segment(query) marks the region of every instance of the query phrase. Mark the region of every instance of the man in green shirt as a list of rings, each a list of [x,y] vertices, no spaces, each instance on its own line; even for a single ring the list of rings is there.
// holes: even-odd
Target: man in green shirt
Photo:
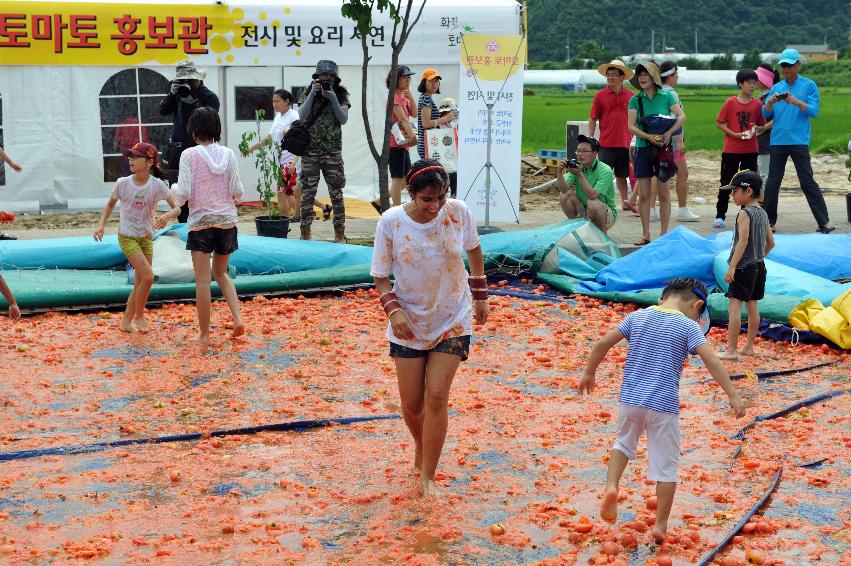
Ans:
[[[568,218],[586,218],[604,232],[613,226],[617,217],[616,197],[613,172],[610,166],[598,159],[599,143],[595,138],[579,134],[576,154],[580,167],[569,167],[566,159],[559,163],[557,178],[561,193],[559,198],[562,209]]]

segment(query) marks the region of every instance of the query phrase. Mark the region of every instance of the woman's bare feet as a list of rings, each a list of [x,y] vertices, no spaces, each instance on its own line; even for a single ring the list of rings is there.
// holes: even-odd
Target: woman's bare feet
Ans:
[[[148,333],[153,329],[144,317],[140,317],[133,320],[133,324],[138,331],[142,333]]]
[[[752,347],[747,347],[746,345],[746,347],[738,351],[739,354],[743,356],[753,356],[756,354],[755,353]]]
[[[128,333],[136,333],[136,328],[132,324],[131,320],[127,317],[124,317],[121,322],[119,327],[121,331]]]
[[[729,360],[738,361],[739,357],[738,351],[726,351],[718,355],[719,359],[725,360]]]
[[[617,508],[618,489],[607,488],[604,494],[600,510],[600,514],[601,518],[609,522],[613,522],[616,521],[618,515]]]
[[[657,521],[651,531],[651,536],[652,534],[654,540],[657,544],[661,544],[665,539],[667,535],[667,525],[664,523],[660,523]]]
[[[209,349],[209,336],[203,334],[198,336],[198,343],[199,351],[202,355],[207,353]]]
[[[435,484],[434,480],[425,478],[420,478],[420,491],[423,498],[438,497],[443,494],[441,489]]]

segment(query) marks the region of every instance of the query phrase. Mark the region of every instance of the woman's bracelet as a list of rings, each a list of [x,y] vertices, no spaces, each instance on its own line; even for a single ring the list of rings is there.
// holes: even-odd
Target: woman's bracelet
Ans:
[[[394,309],[387,313],[388,318],[390,317],[397,312],[402,311],[402,308],[400,307],[396,308],[394,308]]]
[[[401,305],[395,293],[391,291],[380,295],[379,300],[382,307],[389,318],[394,313],[402,309]]]
[[[486,301],[488,295],[487,288],[487,279],[485,275],[478,275],[474,276],[470,275],[468,280],[472,295],[474,301]]]

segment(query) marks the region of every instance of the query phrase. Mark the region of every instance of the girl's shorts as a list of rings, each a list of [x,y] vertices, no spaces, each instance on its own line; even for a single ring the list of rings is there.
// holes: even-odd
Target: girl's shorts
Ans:
[[[428,350],[420,350],[400,345],[390,341],[390,357],[411,358],[427,357],[430,352],[440,352],[460,356],[462,361],[468,360],[470,341],[470,334],[456,337],[449,338],[440,342],[435,346]]]
[[[213,227],[197,230],[190,230],[188,234],[186,245],[186,249],[192,251],[199,251],[205,253],[214,253],[217,255],[228,255],[234,252],[238,249],[237,235],[237,228],[235,227],[225,229]]]
[[[124,254],[128,259],[132,254],[140,252],[147,256],[153,256],[153,240],[151,236],[139,237],[126,236],[118,233],[118,240],[120,248]]]
[[[639,439],[644,432],[647,436],[648,458],[649,463],[647,478],[653,481],[670,482],[678,482],[678,466],[680,450],[680,431],[678,414],[660,412],[638,406],[621,403],[618,421],[618,436],[614,447],[630,459],[635,458]]]

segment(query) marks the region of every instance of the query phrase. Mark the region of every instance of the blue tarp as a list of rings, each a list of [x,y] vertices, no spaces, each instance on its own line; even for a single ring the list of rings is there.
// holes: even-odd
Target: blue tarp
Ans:
[[[337,267],[346,267],[371,263],[372,247],[263,237],[240,234],[238,238],[239,248],[230,258],[230,264],[238,274],[290,273]],[[112,235],[99,242],[90,237],[72,237],[32,240],[0,241],[0,268],[36,269],[100,269],[123,268],[126,260],[118,245],[117,236]],[[187,225],[179,224],[155,234],[155,238],[168,231],[172,231],[185,241],[187,236]]]
[[[846,278],[851,278],[851,234],[831,234],[826,236],[821,234],[777,234],[775,238],[775,247],[769,255],[769,259],[805,272],[832,280]],[[729,250],[732,242],[732,231],[724,231],[705,238],[715,244],[719,250]]]
[[[765,259],[767,274],[765,290],[766,295],[781,295],[799,297],[801,302],[810,299],[817,299],[823,304],[828,305],[838,296],[850,288],[851,283],[841,284],[832,281],[774,261]],[[728,251],[718,252],[715,258],[714,269],[715,276],[720,287],[726,292],[729,286],[724,280],[724,275],[728,267]]]
[[[716,244],[685,228],[679,227],[668,234],[600,270],[594,279],[580,284],[580,289],[592,292],[624,292],[663,288],[666,281],[676,277],[694,277],[703,281],[709,286],[715,286],[715,278],[711,268],[718,249]]]
[[[718,279],[714,270],[717,255],[725,266],[731,244],[732,232],[724,232],[705,237],[680,226],[668,234],[600,270],[592,280],[582,282],[579,289],[591,292],[627,292],[662,288],[667,280],[676,277],[696,277],[712,288],[723,279],[723,270]],[[789,277],[788,282],[794,281],[795,276],[778,268],[783,266],[809,275],[808,287],[779,282],[775,285],[769,281],[772,294],[797,296],[816,285],[831,295],[830,289],[844,289],[829,280],[851,277],[851,235],[834,235],[809,234],[805,235],[780,235],[775,238],[776,246],[768,256],[778,267],[774,271]]]

